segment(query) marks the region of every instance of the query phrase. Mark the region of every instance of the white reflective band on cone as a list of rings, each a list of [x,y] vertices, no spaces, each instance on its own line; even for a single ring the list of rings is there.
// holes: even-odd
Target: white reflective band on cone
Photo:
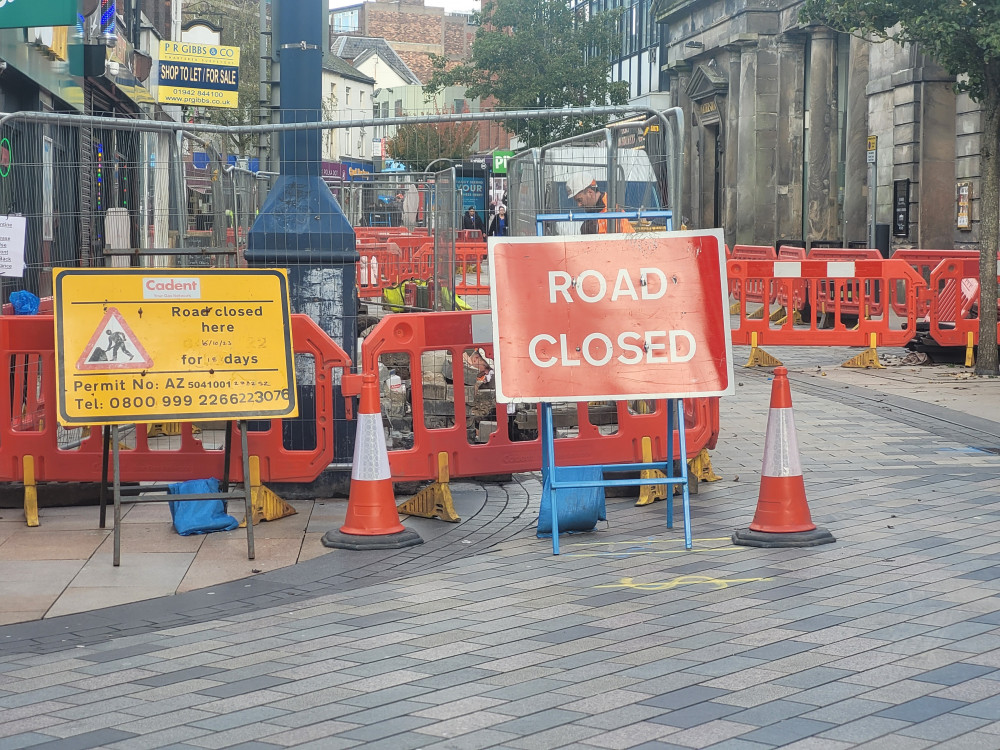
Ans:
[[[390,469],[382,424],[381,414],[359,413],[357,420],[356,442],[352,470],[352,480],[373,481],[391,479]]]
[[[792,408],[772,408],[769,412],[765,441],[762,476],[777,477],[800,476],[802,472],[797,446],[797,442]]]

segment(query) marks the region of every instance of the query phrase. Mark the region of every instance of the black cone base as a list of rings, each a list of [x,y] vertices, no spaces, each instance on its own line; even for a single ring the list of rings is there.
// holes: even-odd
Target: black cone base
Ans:
[[[748,528],[735,531],[732,536],[732,544],[739,545],[766,548],[789,547],[807,547],[836,542],[835,538],[827,529],[817,528],[810,531],[780,533],[755,531]]]
[[[391,534],[377,535],[364,535],[346,534],[339,530],[332,530],[326,533],[322,539],[322,543],[325,547],[352,550],[371,550],[398,549],[422,544],[423,540],[418,533],[410,529],[404,529],[403,531]]]

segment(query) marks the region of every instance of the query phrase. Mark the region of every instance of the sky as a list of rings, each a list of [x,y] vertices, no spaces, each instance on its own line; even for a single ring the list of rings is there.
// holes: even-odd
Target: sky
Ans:
[[[479,0],[425,0],[425,6],[442,7],[451,12],[470,13],[480,8],[480,4]],[[360,0],[330,0],[330,8],[332,9],[357,4]]]

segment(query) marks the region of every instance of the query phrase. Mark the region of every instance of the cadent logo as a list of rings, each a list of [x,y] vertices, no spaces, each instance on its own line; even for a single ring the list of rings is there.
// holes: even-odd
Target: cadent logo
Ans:
[[[200,278],[147,277],[142,282],[144,299],[201,299]]]

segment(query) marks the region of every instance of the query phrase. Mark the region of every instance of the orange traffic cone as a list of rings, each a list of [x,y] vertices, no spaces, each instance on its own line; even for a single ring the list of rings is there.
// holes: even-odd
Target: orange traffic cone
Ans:
[[[803,547],[835,542],[829,530],[818,528],[813,524],[806,497],[796,438],[787,368],[775,367],[765,442],[762,472],[758,502],[754,518],[748,529],[734,531],[732,538],[733,544],[761,547]]]
[[[365,373],[362,381],[349,500],[345,522],[341,529],[328,531],[321,540],[325,547],[359,550],[403,548],[423,543],[419,535],[401,524],[397,510],[381,416],[377,375]]]

